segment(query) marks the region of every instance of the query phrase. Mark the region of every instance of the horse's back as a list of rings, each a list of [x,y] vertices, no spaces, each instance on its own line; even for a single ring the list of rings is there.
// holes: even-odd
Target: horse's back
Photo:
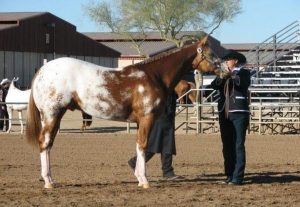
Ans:
[[[77,59],[68,57],[63,57],[51,61],[44,65],[41,69],[44,70],[50,70],[53,72],[66,73],[75,73],[84,71],[89,70],[112,71],[110,70],[121,70],[118,68],[113,68],[96,65],[96,64]]]
[[[10,87],[9,89],[5,100],[7,104],[7,108],[10,108],[14,110],[25,110],[29,101],[29,97],[30,95],[31,89],[25,90],[24,91],[19,89],[15,87]]]
[[[101,66],[91,63],[76,59],[72,58],[65,57],[63,58],[59,58],[51,61],[44,65],[38,73],[36,77],[34,82],[39,82],[39,85],[44,85],[46,86],[50,84],[55,87],[56,86],[59,88],[62,84],[65,90],[66,89],[71,86],[73,91],[74,90],[73,86],[77,86],[82,87],[83,84],[95,83],[96,84],[100,82],[103,74],[110,71],[114,71],[114,69]]]
[[[118,107],[117,111],[113,110],[115,115],[123,110],[123,103],[118,103],[117,100],[119,95],[113,94],[111,87],[112,88],[120,89],[120,82],[116,81],[117,75],[123,72],[117,71],[112,68],[108,68],[100,66],[94,64],[71,58],[61,58],[49,62],[39,70],[32,84],[33,96],[35,103],[39,109],[48,110],[63,108],[79,108],[87,113],[97,117],[111,119],[112,115],[110,111],[111,107]],[[107,86],[110,84],[114,84],[114,86]]]

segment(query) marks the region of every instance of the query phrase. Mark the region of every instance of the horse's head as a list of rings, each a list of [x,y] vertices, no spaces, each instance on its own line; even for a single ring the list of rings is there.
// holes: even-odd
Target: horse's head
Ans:
[[[215,72],[220,66],[220,62],[222,61],[218,57],[209,46],[208,41],[208,35],[201,40],[197,43],[197,55],[192,62],[193,68],[205,73],[206,72]]]
[[[0,84],[2,88],[8,88],[10,86],[11,82],[11,80],[10,80],[6,78],[2,80]]]
[[[14,77],[12,80],[12,82],[17,82],[19,79],[19,77]]]

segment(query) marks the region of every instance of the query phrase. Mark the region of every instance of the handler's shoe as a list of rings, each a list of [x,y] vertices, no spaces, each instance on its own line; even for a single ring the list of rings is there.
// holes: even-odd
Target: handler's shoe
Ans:
[[[229,185],[243,185],[243,182],[240,182],[232,181],[227,184]]]
[[[229,184],[232,180],[232,178],[231,177],[227,177],[226,180],[220,181],[218,182],[221,184]]]
[[[172,176],[166,176],[168,177],[164,176],[164,178],[163,176],[164,180],[169,181],[176,181],[181,180],[185,177],[181,176],[176,175]]]
[[[183,178],[183,176],[181,176],[175,175],[174,171],[172,171],[168,173],[163,175],[163,180],[169,181],[182,180]]]

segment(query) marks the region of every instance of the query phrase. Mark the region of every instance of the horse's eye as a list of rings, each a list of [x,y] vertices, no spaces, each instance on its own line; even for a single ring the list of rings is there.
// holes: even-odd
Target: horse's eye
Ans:
[[[197,53],[201,54],[202,52],[202,48],[198,47],[200,48],[197,48]]]

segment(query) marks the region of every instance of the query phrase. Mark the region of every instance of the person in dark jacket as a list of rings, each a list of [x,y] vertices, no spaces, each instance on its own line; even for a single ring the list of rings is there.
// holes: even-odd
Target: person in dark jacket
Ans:
[[[6,105],[6,104],[1,103],[3,104],[0,104],[0,130],[3,131],[4,129],[6,132],[9,126],[9,118]],[[0,84],[0,102],[5,102],[5,101],[8,91],[10,83],[11,82],[7,79],[3,79]],[[5,124],[5,130],[4,127],[4,122]]]
[[[155,153],[161,153],[161,161],[162,165],[163,177],[170,180],[179,178],[179,176],[176,176],[172,165],[173,157],[176,153],[175,138],[175,124],[176,102],[176,95],[174,90],[168,94],[165,107],[164,112],[153,124],[152,128],[151,128],[149,136],[147,149],[145,153],[145,157],[146,163],[153,157]],[[135,156],[128,161],[128,163],[132,169],[135,169],[137,156]]]
[[[219,120],[220,130],[223,147],[224,168],[225,174],[227,177],[223,183],[234,185],[241,185],[243,182],[246,163],[245,146],[246,131],[249,123],[249,115],[250,117],[248,102],[248,88],[250,85],[250,71],[241,67],[246,63],[246,59],[244,55],[232,50],[230,50],[223,58],[228,69],[227,74],[223,77],[217,77],[212,81],[211,86],[219,92],[218,108],[219,112]]]

